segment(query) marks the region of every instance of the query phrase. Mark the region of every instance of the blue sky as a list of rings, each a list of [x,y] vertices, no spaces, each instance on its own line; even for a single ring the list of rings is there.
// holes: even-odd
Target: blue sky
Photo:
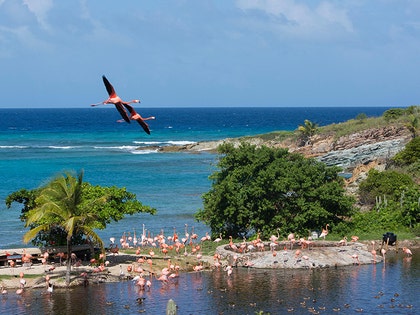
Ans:
[[[144,107],[257,106],[408,106],[420,103],[420,1],[414,0],[213,0],[174,0],[170,1],[148,0],[0,0],[0,52],[1,108],[68,107],[85,107],[108,98],[100,76],[104,73],[124,100],[140,98]]]

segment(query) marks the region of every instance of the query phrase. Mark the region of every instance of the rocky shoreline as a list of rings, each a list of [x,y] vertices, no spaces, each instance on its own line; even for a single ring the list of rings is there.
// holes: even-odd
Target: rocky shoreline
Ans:
[[[258,135],[251,137],[231,138],[215,141],[198,142],[184,145],[180,145],[148,147],[139,147],[138,150],[154,150],[158,152],[216,153],[218,146],[224,143],[229,143],[235,146],[239,146],[241,142],[245,142],[258,146],[264,145],[269,147],[278,148],[286,148],[291,152],[300,153],[307,157],[313,157],[329,166],[338,166],[342,168],[344,172],[349,172],[353,178],[350,182],[355,182],[360,174],[360,165],[366,166],[363,173],[368,171],[372,167],[383,169],[385,163],[397,153],[402,150],[405,146],[412,138],[410,131],[406,127],[400,126],[387,126],[379,128],[372,128],[350,134],[345,136],[337,137],[333,134],[318,134],[313,136],[310,141],[304,145],[300,145],[292,137],[279,139],[275,137],[271,139],[265,139],[263,135]]]

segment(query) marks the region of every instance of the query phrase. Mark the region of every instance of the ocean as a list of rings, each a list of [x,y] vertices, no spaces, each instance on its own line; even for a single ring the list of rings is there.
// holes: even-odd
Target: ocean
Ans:
[[[95,108],[8,109],[0,109],[0,195],[0,219],[3,223],[0,232],[0,248],[12,248],[28,246],[22,243],[22,237],[25,232],[24,224],[19,219],[21,204],[14,203],[11,209],[6,209],[5,199],[9,194],[22,188],[33,189],[42,185],[61,172],[84,170],[84,180],[94,185],[125,187],[136,195],[138,200],[157,209],[157,215],[141,214],[129,216],[118,222],[112,223],[98,233],[107,245],[109,237],[119,238],[124,232],[133,232],[142,230],[144,224],[147,231],[155,235],[161,232],[172,233],[174,228],[183,231],[186,224],[200,235],[210,231],[205,225],[194,220],[193,214],[202,207],[201,195],[212,187],[208,177],[215,169],[218,155],[209,153],[194,154],[185,152],[171,153],[157,153],[154,146],[174,145],[259,134],[281,130],[295,130],[306,118],[320,125],[343,122],[365,112],[367,116],[380,116],[388,107],[377,107],[273,108],[137,108],[142,116],[155,116],[156,120],[148,121],[152,135],[147,135],[135,121],[130,124],[115,122],[121,117],[111,104],[109,107]],[[135,150],[142,146],[145,150]]]
[[[258,134],[281,130],[295,130],[306,118],[321,125],[340,122],[356,117],[360,112],[370,116],[380,116],[388,107],[337,108],[138,108],[143,116],[153,115],[158,119],[149,122],[151,135],[145,134],[137,123],[118,124],[119,114],[112,108],[54,109],[0,109],[0,219],[2,223],[0,231],[0,249],[23,247],[22,239],[25,229],[19,218],[21,205],[15,203],[11,209],[6,209],[4,201],[7,195],[22,188],[33,189],[45,183],[55,175],[66,170],[84,170],[84,180],[96,185],[125,187],[137,195],[138,200],[157,209],[157,215],[141,214],[129,216],[119,222],[108,225],[106,229],[98,232],[106,244],[111,236],[117,239],[124,233],[140,232],[143,226],[154,235],[163,232],[170,235],[174,228],[183,232],[186,224],[200,236],[209,231],[208,227],[194,220],[193,214],[202,206],[201,195],[212,187],[208,177],[215,169],[218,155],[207,153],[159,153],[154,150],[155,145],[181,144]],[[403,253],[389,252],[386,263],[338,268],[291,270],[261,270],[236,268],[230,277],[223,269],[194,273],[181,273],[178,279],[164,285],[153,278],[151,291],[142,291],[130,281],[105,284],[92,283],[86,287],[78,287],[67,290],[54,290],[53,294],[45,294],[45,289],[26,289],[22,295],[17,295],[11,290],[0,298],[0,314],[164,314],[168,299],[174,299],[178,307],[178,314],[319,314],[353,314],[361,312],[368,314],[417,314],[420,307],[418,299],[420,262],[419,251],[413,250],[413,257],[404,257]],[[138,304],[137,298],[144,298],[144,303]],[[147,147],[139,152],[137,147]]]

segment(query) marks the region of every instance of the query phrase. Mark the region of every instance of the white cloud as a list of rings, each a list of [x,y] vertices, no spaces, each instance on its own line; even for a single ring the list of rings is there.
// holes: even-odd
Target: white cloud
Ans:
[[[273,18],[267,20],[268,27],[270,27],[277,32],[279,32],[283,35],[289,35],[303,37],[310,37],[315,36],[328,37],[332,36],[338,32],[342,32],[353,33],[353,26],[351,21],[347,14],[346,10],[339,8],[332,3],[327,1],[323,1],[316,5],[311,6],[301,3],[296,0],[237,0],[237,6],[244,11],[250,11],[254,10],[263,12],[268,16]]]
[[[53,0],[23,0],[23,4],[27,6],[30,11],[34,14],[38,22],[42,28],[46,30],[50,30],[50,26],[47,22],[47,16],[48,12],[53,6]]]

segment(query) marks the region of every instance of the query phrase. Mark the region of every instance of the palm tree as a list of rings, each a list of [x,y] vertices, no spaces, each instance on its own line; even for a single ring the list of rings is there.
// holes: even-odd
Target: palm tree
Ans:
[[[31,210],[27,213],[25,227],[32,227],[24,236],[23,240],[27,243],[32,239],[36,237],[39,232],[44,231],[48,231],[54,228],[61,228],[66,234],[67,259],[66,284],[70,284],[71,262],[70,256],[72,251],[72,237],[78,233],[81,233],[91,240],[99,245],[102,251],[104,247],[103,243],[99,236],[95,233],[93,228],[97,216],[91,209],[96,205],[106,203],[106,196],[94,200],[84,201],[82,197],[83,170],[76,177],[67,172],[63,175],[58,176],[45,186],[36,199],[36,207]]]
[[[307,119],[304,120],[304,125],[299,125],[298,130],[301,133],[302,139],[305,143],[309,143],[310,142],[310,138],[315,134],[318,128],[318,124],[314,123]]]

